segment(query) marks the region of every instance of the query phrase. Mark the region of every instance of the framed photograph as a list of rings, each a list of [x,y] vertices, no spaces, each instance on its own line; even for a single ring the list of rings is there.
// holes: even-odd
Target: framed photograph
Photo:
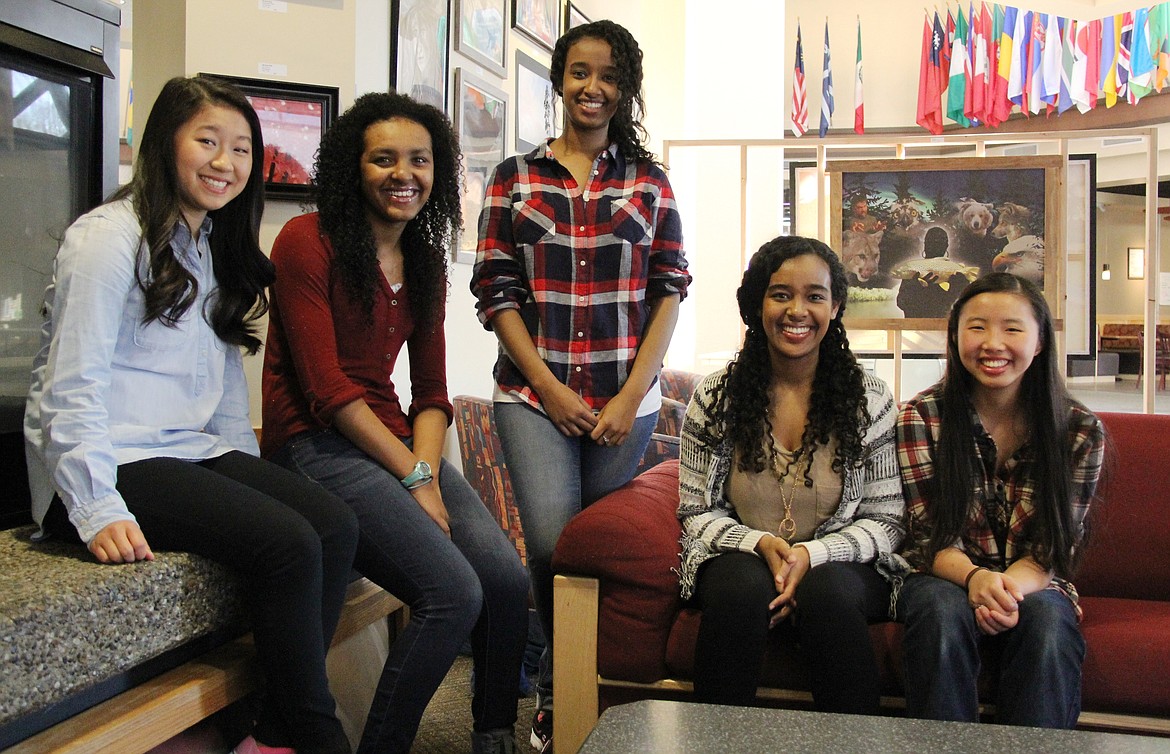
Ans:
[[[263,157],[266,197],[273,199],[304,200],[309,196],[314,155],[325,132],[337,117],[339,98],[339,88],[200,73],[199,75],[231,82],[243,92],[256,111],[261,125],[265,145]]]
[[[517,29],[546,49],[551,52],[560,34],[560,24],[562,15],[560,5],[561,0],[512,0],[513,28]]]
[[[1132,280],[1135,279],[1144,279],[1145,275],[1145,252],[1143,248],[1129,247],[1127,250],[1127,278]]]
[[[455,0],[455,15],[458,25],[455,35],[455,50],[503,78],[507,75],[506,58],[507,6],[509,0]]]
[[[565,12],[563,26],[564,32],[585,24],[590,23],[590,19],[583,13],[578,8],[571,0],[567,0],[565,4]]]
[[[488,180],[495,167],[504,160],[506,149],[505,139],[507,120],[507,95],[461,68],[457,68],[455,74],[455,114],[454,123],[464,157],[464,180],[462,200],[463,233],[454,254],[454,262],[474,262],[478,223]]]
[[[447,87],[449,64],[449,0],[400,0],[391,5],[391,81],[396,91],[447,112]]]
[[[549,78],[549,67],[516,49],[516,97],[515,101],[516,123],[516,150],[521,153],[527,153],[559,133],[560,125],[557,109],[558,98]]]
[[[829,214],[833,221],[831,245],[842,257],[850,282],[847,316],[854,327],[857,320],[871,320],[866,329],[936,329],[964,288],[979,276],[995,271],[1006,271],[1029,279],[1042,287],[1058,320],[1064,311],[1057,281],[1062,279],[1064,257],[1047,250],[1061,250],[1063,226],[1056,214],[1063,183],[1063,162],[1059,156],[1018,158],[963,158],[829,162]]]

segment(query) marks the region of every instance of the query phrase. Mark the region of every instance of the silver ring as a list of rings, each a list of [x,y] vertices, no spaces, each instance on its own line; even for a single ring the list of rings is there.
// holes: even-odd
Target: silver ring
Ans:
[[[602,436],[600,439],[601,444],[606,445],[608,445],[608,439],[606,436]]]

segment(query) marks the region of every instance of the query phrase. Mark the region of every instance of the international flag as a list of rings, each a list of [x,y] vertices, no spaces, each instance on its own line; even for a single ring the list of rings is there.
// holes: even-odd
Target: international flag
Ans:
[[[126,138],[128,146],[133,146],[133,112],[134,90],[133,80],[129,81],[128,89],[126,115]]]
[[[1153,91],[1154,75],[1157,64],[1153,57],[1150,42],[1150,10],[1144,7],[1137,9],[1134,13],[1131,51],[1129,93],[1132,102],[1136,104],[1143,97]]]
[[[1117,99],[1124,99],[1132,104],[1134,102],[1129,95],[1128,83],[1131,67],[1131,46],[1133,30],[1133,21],[1132,14],[1128,11],[1117,16],[1115,21],[1120,27],[1117,57]]]
[[[951,49],[955,41],[955,18],[951,13],[951,6],[947,5],[947,22],[942,28],[946,35],[942,41],[942,48],[938,54],[939,67],[942,71],[942,84],[939,88],[939,94],[945,94],[950,81],[949,77],[951,73]]]
[[[855,89],[854,93],[855,111],[854,131],[858,134],[864,134],[864,109],[863,86],[862,47],[862,43],[860,21],[858,16],[857,25],[857,49],[855,69]]]
[[[1056,107],[1060,94],[1063,50],[1062,49],[1063,41],[1056,14],[1047,14],[1044,20],[1044,31],[1041,41],[1041,59],[1040,66],[1041,78],[1039,88],[1040,98],[1050,112]]]
[[[1010,6],[1003,9],[1002,17],[998,16],[999,5],[997,11],[999,31],[996,74],[994,79],[991,108],[992,117],[988,119],[990,125],[997,126],[1007,120],[1011,112],[1012,103],[1008,96],[1011,89],[1011,73],[1014,69],[1012,64],[1015,53],[1014,39],[1013,34],[1018,12],[1016,8]]]
[[[1059,26],[1061,37],[1061,55],[1060,90],[1057,105],[1058,114],[1062,114],[1075,104],[1073,99],[1077,21],[1070,19],[1061,18]],[[1081,84],[1083,88],[1083,75]]]
[[[820,121],[819,136],[824,137],[828,131],[834,110],[834,102],[829,37],[828,22],[826,18],[825,29],[822,88],[821,116]]]
[[[1151,53],[1156,63],[1156,69],[1154,75],[1154,89],[1160,93],[1166,82],[1170,77],[1170,29],[1170,3],[1162,2],[1150,9],[1150,43]]]
[[[1047,15],[1039,12],[1030,13],[1031,23],[1029,30],[1024,89],[1024,102],[1022,106],[1026,115],[1030,113],[1034,114],[1039,112],[1043,104],[1042,91],[1043,74],[1042,65],[1045,42]]]
[[[955,22],[955,32],[951,40],[951,68],[949,72],[950,88],[947,94],[947,117],[965,128],[970,127],[971,123],[963,112],[967,97],[967,79],[971,73],[971,62],[967,57],[967,21],[963,16],[963,8],[959,5],[959,15]]]
[[[791,119],[793,132],[796,137],[800,137],[807,131],[808,123],[808,116],[805,85],[805,72],[800,29],[798,20],[793,82],[792,107]]]
[[[1027,103],[1024,96],[1026,75],[1028,69],[1027,58],[1030,46],[1031,24],[1032,12],[1018,12],[1015,16],[1013,29],[1011,36],[1014,41],[1011,51],[1010,72],[1007,93],[1008,99],[1014,104],[1019,106],[1023,112],[1027,113]]]
[[[920,67],[916,123],[936,135],[942,134],[941,81],[941,52],[944,40],[944,33],[936,10],[932,24],[928,16],[924,18]]]
[[[1101,19],[1100,54],[1100,90],[1104,95],[1106,108],[1112,108],[1117,102],[1117,58],[1120,30],[1115,23],[1115,16],[1108,15]]]
[[[989,61],[988,36],[991,23],[985,3],[981,3],[981,10],[976,14],[972,4],[970,8],[970,35],[968,45],[968,51],[970,62],[971,79],[967,85],[964,109],[965,115],[976,125],[986,121],[985,106],[989,85]]]
[[[1086,67],[1084,81],[1089,108],[1094,110],[1099,98],[1101,71],[1101,48],[1102,24],[1100,19],[1094,19],[1088,23],[1085,45],[1086,55]]]

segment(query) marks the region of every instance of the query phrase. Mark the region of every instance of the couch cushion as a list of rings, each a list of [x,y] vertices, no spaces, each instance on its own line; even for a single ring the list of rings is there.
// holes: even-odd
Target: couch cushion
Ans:
[[[1079,572],[1074,580],[1082,595],[1170,601],[1170,549],[1166,542],[1170,526],[1170,463],[1170,416],[1112,413],[1100,413],[1108,438],[1106,466],[1098,498],[1090,513],[1090,537]]]
[[[677,576],[681,527],[677,519],[678,461],[669,461],[645,472],[631,482],[580,512],[563,530],[551,563],[555,572],[601,578],[598,671],[608,677],[648,683],[665,677],[665,649],[673,620],[681,604]],[[636,647],[629,644],[632,636],[640,637]]]
[[[1083,669],[1083,709],[1113,711],[1170,717],[1170,603],[1100,597],[1086,597],[1081,600],[1085,615],[1081,628],[1087,644],[1087,654]]]

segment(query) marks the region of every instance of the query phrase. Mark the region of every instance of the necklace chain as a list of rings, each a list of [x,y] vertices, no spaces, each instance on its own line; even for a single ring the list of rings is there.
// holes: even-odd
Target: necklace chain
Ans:
[[[770,471],[780,487],[781,499],[784,509],[784,515],[777,528],[778,533],[785,541],[790,541],[796,531],[797,526],[792,514],[792,506],[795,500],[795,490],[801,475],[801,468],[804,464],[804,454],[798,450],[791,460],[785,460],[781,471],[781,458],[771,426],[771,410],[769,406],[765,411],[768,427],[768,439],[770,454]],[[791,471],[792,477],[787,494],[785,492],[784,479]]]

